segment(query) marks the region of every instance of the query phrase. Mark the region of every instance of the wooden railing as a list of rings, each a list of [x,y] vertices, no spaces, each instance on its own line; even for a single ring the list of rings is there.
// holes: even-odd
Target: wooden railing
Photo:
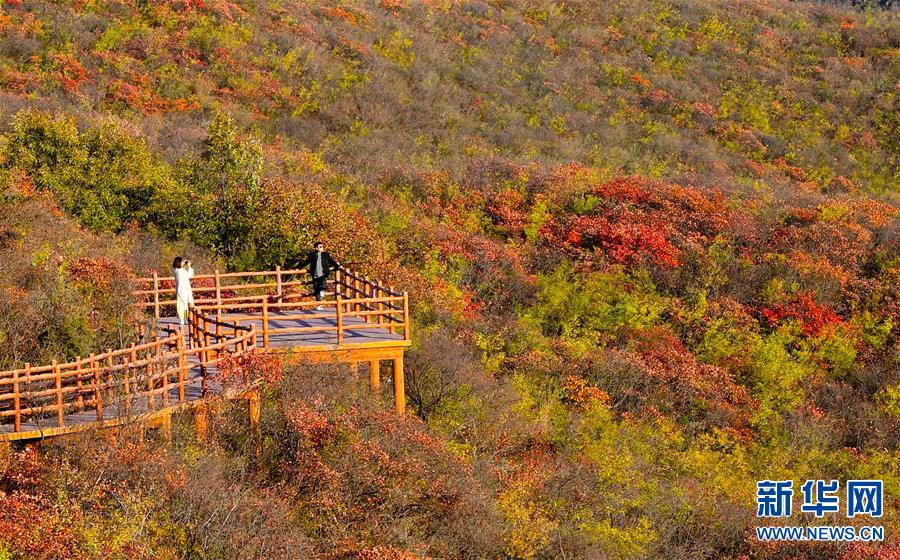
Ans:
[[[305,287],[311,285],[311,280],[301,279],[307,275],[306,269],[283,270],[277,266],[274,271],[262,271],[222,273],[216,269],[213,274],[197,274],[191,278],[192,290],[194,295],[195,305],[218,305],[258,300],[261,295],[267,295],[279,300],[308,296]],[[138,306],[145,309],[152,309],[155,317],[160,318],[164,310],[174,313],[176,301],[174,277],[159,277],[155,272],[151,277],[137,279],[137,289],[132,293],[140,299]]]
[[[262,347],[270,349],[272,336],[308,333],[334,334],[338,345],[344,343],[346,329],[383,329],[392,334],[402,335],[403,340],[409,340],[409,302],[407,294],[343,268],[335,271],[325,297],[334,297],[320,302],[313,299],[313,293],[305,289],[311,282],[295,278],[307,274],[306,269],[282,270],[277,267],[275,271],[220,273],[217,269],[214,274],[196,275],[192,278],[195,305],[191,320],[192,332],[210,333],[211,340],[217,340],[221,327],[217,322],[221,316],[227,315],[227,320],[239,325],[243,321],[256,321],[261,323],[259,331],[262,336]],[[153,276],[139,279],[139,289],[132,293],[142,298],[138,305],[145,309],[151,309],[158,318],[162,309],[171,308],[174,314],[175,297],[174,278]],[[277,326],[274,322],[307,321],[312,319],[328,319],[316,326],[302,327]],[[365,324],[355,323],[351,326],[346,324],[347,318],[361,318]],[[211,286],[195,285],[209,279],[214,280]],[[202,345],[209,340],[197,340],[196,345]]]
[[[306,287],[312,283],[300,277],[306,270],[282,270],[277,268],[273,271],[206,274],[193,276],[192,282],[196,305],[188,311],[187,343],[183,332],[179,327],[159,326],[165,335],[151,342],[77,359],[70,362],[38,366],[26,364],[23,368],[0,372],[0,424],[12,427],[14,432],[67,428],[67,423],[87,424],[124,418],[166,408],[187,401],[186,388],[199,380],[203,396],[208,388],[208,370],[227,356],[257,351],[259,335],[263,348],[271,348],[272,337],[313,332],[333,335],[337,345],[344,344],[347,330],[380,329],[408,343],[410,324],[408,295],[344,269],[336,271],[330,283],[327,301],[314,301]],[[175,306],[174,279],[155,276],[141,279],[134,293],[139,299],[138,307],[152,311],[155,317]],[[284,326],[284,321],[323,319],[315,326]]]
[[[181,332],[148,343],[108,352],[69,362],[33,367],[28,363],[21,369],[0,372],[0,423],[12,425],[14,433],[23,431],[23,424],[29,424],[25,431],[66,428],[68,416],[73,423],[82,424],[113,419],[121,420],[132,415],[148,413],[187,401],[186,387],[196,381],[197,375],[191,375],[192,368],[199,367],[200,381],[205,392],[207,384],[206,371],[208,366],[217,362],[226,355],[256,351],[256,329],[236,326],[228,336],[223,336],[203,346],[187,345]],[[87,413],[88,417],[72,418],[73,414]]]

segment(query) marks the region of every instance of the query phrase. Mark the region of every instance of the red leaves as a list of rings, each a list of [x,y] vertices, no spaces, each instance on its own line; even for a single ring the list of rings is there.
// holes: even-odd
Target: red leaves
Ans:
[[[894,543],[851,543],[844,548],[839,560],[900,560],[900,544]]]
[[[232,386],[243,386],[261,380],[271,385],[278,384],[283,374],[283,367],[281,361],[276,357],[270,354],[244,354],[239,356],[230,356],[219,362],[219,376],[224,384]]]
[[[112,105],[118,104],[125,108],[134,109],[146,114],[158,113],[165,106],[165,102],[158,94],[144,87],[120,80],[113,80],[108,87],[106,95],[106,102]]]
[[[661,329],[653,329],[635,342],[639,362],[643,367],[643,373],[652,380],[651,385],[656,386],[657,396],[645,395],[648,403],[654,406],[668,402],[676,414],[693,414],[699,403],[704,411],[701,420],[704,424],[723,425],[739,430],[746,429],[750,409],[753,403],[746,389],[735,381],[733,374],[724,368],[699,362],[681,343],[673,334]]]
[[[588,191],[587,196],[598,199],[585,214],[568,216],[545,225],[540,232],[551,242],[569,246],[584,256],[600,251],[610,262],[622,264],[637,264],[650,263],[670,267],[679,266],[684,249],[707,245],[714,236],[728,227],[729,214],[720,195],[704,193],[695,189],[653,182],[639,177],[625,177],[599,185]]]
[[[494,195],[488,202],[486,210],[492,221],[502,229],[508,236],[523,237],[526,218],[524,198],[519,190],[513,189],[505,189]]]
[[[800,324],[803,334],[810,337],[817,337],[824,331],[842,322],[841,318],[828,306],[818,304],[814,301],[810,292],[802,292],[787,304],[778,304],[764,309],[760,312],[772,326],[776,326],[787,320],[795,320]]]
[[[673,234],[670,227],[664,222],[648,218],[635,212],[625,211],[614,221],[601,217],[577,217],[571,225],[572,229],[565,238],[567,242],[577,247],[601,249],[613,263],[629,263],[647,260],[673,267],[677,266],[680,253],[667,238]]]
[[[67,512],[48,497],[53,495],[45,485],[44,479],[47,474],[35,458],[23,453],[16,456],[14,461],[7,461],[0,471],[0,533],[6,549],[15,552],[14,556],[38,560],[60,558],[82,559],[86,557],[79,553],[76,545],[78,541],[71,518],[67,518],[65,514],[80,518],[78,511]]]
[[[428,557],[424,557],[404,551],[396,547],[379,545],[374,547],[361,549],[355,552],[351,557],[355,560],[428,560]]]
[[[68,264],[68,272],[74,279],[86,281],[94,285],[109,285],[110,280],[117,278],[130,278],[134,277],[134,273],[128,266],[121,262],[102,257],[95,258],[83,257],[74,260]]]
[[[78,93],[80,85],[88,80],[88,72],[80,62],[74,58],[60,54],[56,56],[56,62],[60,65],[56,73],[61,86],[68,93]]]
[[[294,430],[303,436],[306,444],[314,448],[320,448],[332,435],[334,428],[327,415],[322,409],[319,403],[312,403],[312,406],[304,402],[297,402],[288,410],[284,411],[285,418]]]

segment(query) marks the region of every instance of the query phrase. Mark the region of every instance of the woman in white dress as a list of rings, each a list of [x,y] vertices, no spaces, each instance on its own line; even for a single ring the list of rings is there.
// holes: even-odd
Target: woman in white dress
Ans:
[[[193,306],[194,302],[190,280],[194,273],[189,260],[179,256],[173,260],[172,268],[175,281],[176,297],[176,309],[181,325],[185,324],[189,306]]]

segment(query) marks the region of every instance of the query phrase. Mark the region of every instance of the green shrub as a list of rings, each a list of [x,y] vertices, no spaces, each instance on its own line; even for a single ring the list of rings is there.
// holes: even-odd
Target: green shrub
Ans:
[[[536,284],[538,292],[536,303],[524,313],[524,319],[547,336],[558,336],[571,344],[576,351],[583,352],[607,341],[625,330],[640,329],[655,325],[666,306],[665,300],[658,295],[648,275],[641,271],[629,273],[619,270],[614,272],[578,275],[568,265],[559,267],[551,273],[538,275]]]

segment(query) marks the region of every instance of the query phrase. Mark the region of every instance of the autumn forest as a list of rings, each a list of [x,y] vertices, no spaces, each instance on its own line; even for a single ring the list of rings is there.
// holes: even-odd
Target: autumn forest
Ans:
[[[409,291],[413,342],[406,354],[406,417],[393,413],[388,389],[377,395],[345,364],[298,366],[267,358],[232,364],[230,374],[262,378],[261,452],[257,452],[240,408],[222,399],[202,446],[187,423],[175,424],[173,442],[92,431],[0,453],[0,560],[103,559],[541,560],[564,559],[900,560],[900,15],[888,2],[794,2],[786,0],[564,0],[0,0],[0,370],[67,359],[133,343],[137,334],[132,281],[154,272],[168,276],[174,255],[189,255],[197,271],[248,271],[295,267],[318,239],[352,268]],[[884,543],[761,542],[757,537],[757,480],[884,480]],[[873,519],[794,514],[792,524],[872,524]]]

